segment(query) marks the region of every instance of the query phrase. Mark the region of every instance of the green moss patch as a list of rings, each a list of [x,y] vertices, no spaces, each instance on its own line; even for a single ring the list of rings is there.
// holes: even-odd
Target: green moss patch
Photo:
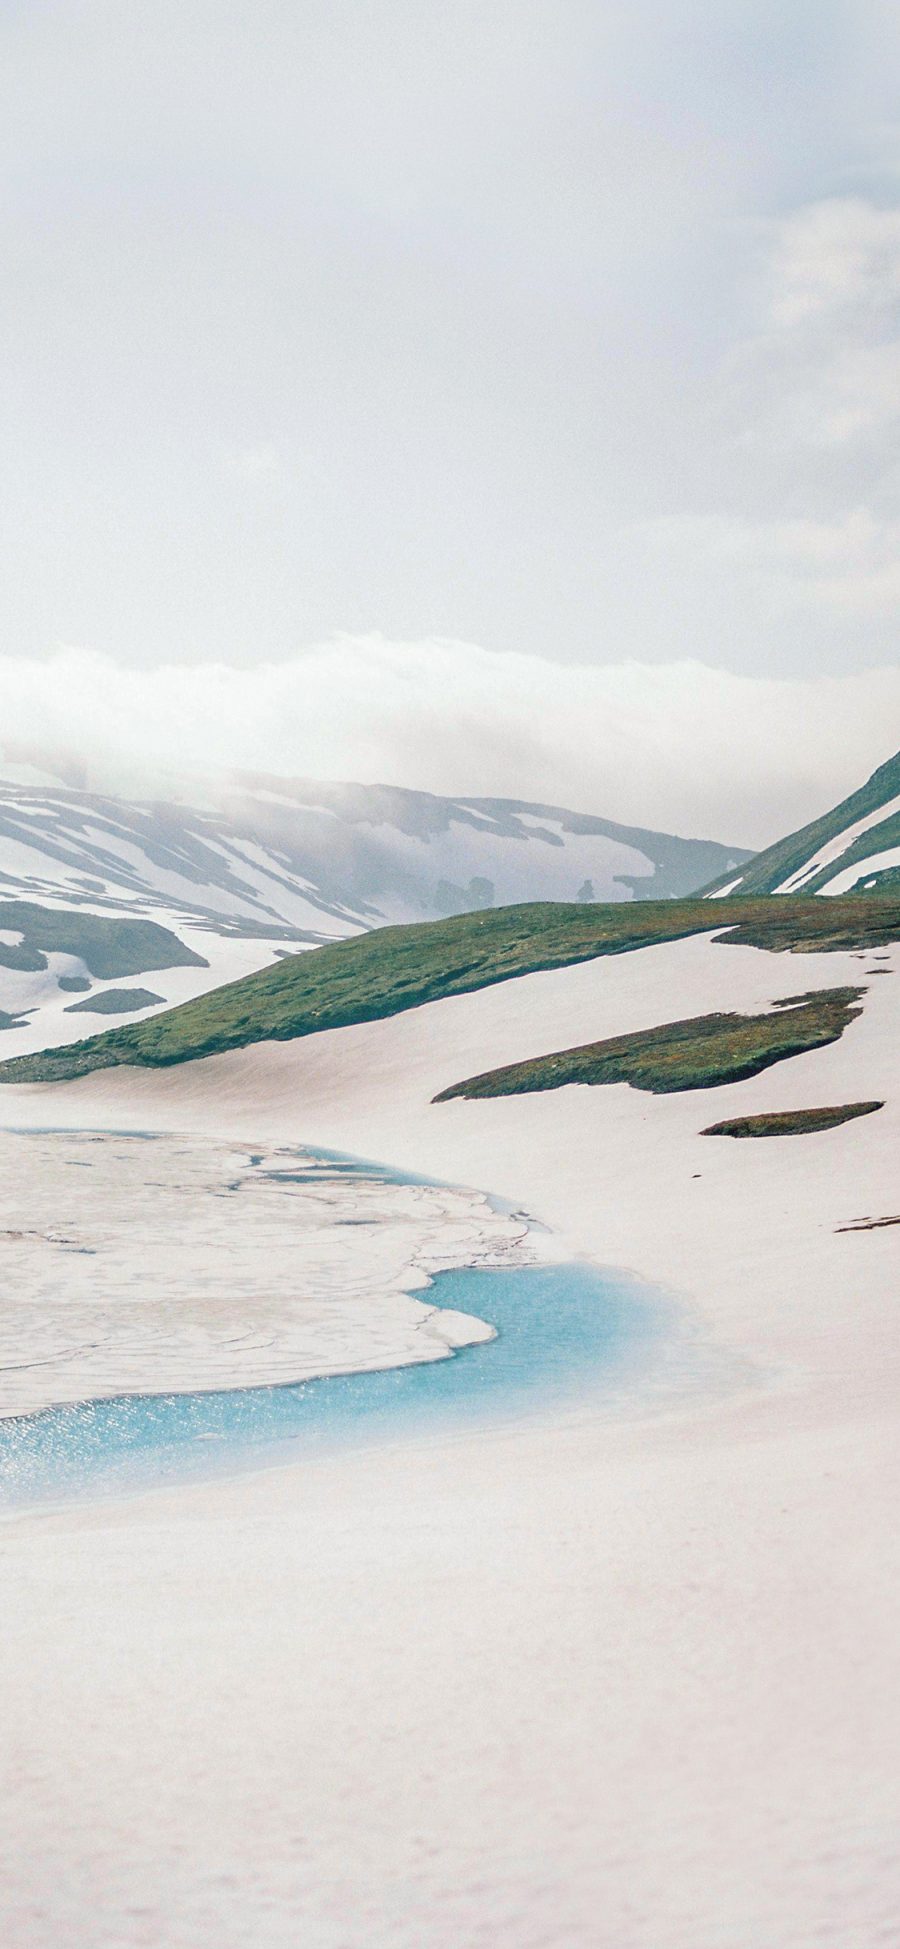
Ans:
[[[700,1133],[705,1136],[726,1136],[736,1138],[752,1138],[809,1134],[832,1129],[854,1119],[868,1115],[885,1107],[882,1100],[873,1100],[848,1104],[760,1114],[724,1120],[709,1127]]]
[[[186,945],[170,930],[151,920],[100,915],[76,909],[51,909],[26,901],[0,901],[0,930],[22,933],[23,941],[17,944],[0,943],[0,965],[27,971],[46,969],[48,952],[65,952],[81,959],[92,976],[106,980],[179,966],[207,966],[207,962]]]
[[[76,1013],[118,1014],[136,1012],[162,1002],[166,999],[149,989],[137,987],[133,988],[112,988],[91,994],[80,1001],[66,1006],[65,1013]]]
[[[771,1004],[772,1008],[782,1009],[816,1000],[821,991],[813,990],[774,999]]]
[[[900,1225],[900,1214],[870,1218],[864,1218],[835,1228],[837,1233],[845,1233],[869,1231]]]
[[[487,1072],[446,1089],[434,1101],[441,1102],[460,1097],[470,1099],[544,1091],[572,1084],[598,1085],[623,1082],[656,1094],[716,1087],[755,1075],[777,1062],[837,1040],[850,1020],[859,1014],[859,988],[838,988],[821,992],[812,1002],[762,1015],[716,1014],[693,1018],[575,1048]]]
[[[22,1028],[28,1025],[27,1016],[17,1016],[6,1011],[0,1009],[0,1031]]]

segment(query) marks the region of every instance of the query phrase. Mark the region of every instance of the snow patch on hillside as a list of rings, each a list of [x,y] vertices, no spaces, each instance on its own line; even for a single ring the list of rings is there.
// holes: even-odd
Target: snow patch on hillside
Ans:
[[[872,855],[841,872],[819,890],[823,894],[831,896],[849,892],[855,887],[865,884],[872,876],[900,865],[900,845]]]
[[[900,810],[900,794],[847,826],[821,846],[805,863],[773,890],[777,893],[796,893],[825,868],[842,857],[858,837],[887,820]],[[829,884],[827,891],[848,891],[869,868],[863,863],[848,870],[850,876],[840,889]]]

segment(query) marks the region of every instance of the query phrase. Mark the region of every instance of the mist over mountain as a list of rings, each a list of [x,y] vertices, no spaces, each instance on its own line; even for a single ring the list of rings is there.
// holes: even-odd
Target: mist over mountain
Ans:
[[[488,797],[557,805],[668,833],[719,835],[748,849],[769,845],[854,788],[884,754],[885,726],[900,721],[900,669],[872,668],[839,677],[750,677],[687,658],[668,665],[622,661],[587,665],[445,640],[397,641],[372,634],[313,644],[275,662],[234,664],[214,660],[140,667],[84,649],[65,649],[43,658],[0,657],[0,772],[15,766],[21,783],[56,783],[127,798],[175,798],[194,805],[207,773],[239,772],[393,785],[449,798]]]

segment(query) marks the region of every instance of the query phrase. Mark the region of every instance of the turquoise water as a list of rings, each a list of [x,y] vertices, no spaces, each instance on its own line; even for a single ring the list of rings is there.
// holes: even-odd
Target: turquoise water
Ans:
[[[497,1339],[460,1350],[449,1358],[383,1371],[322,1377],[294,1384],[187,1395],[129,1396],[62,1407],[0,1423],[0,1496],[8,1507],[48,1500],[109,1494],[228,1473],[346,1445],[358,1446],[408,1434],[439,1435],[495,1419],[516,1420],[587,1392],[608,1405],[652,1369],[662,1337],[659,1305],[644,1287],[579,1262],[507,1270],[467,1268],[437,1274],[428,1296],[436,1304],[476,1315],[496,1328]]]

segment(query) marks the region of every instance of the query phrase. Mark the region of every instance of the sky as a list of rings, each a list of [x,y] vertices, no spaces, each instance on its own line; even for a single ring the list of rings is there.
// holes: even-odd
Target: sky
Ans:
[[[898,665],[900,337],[900,8],[879,0],[413,0],[0,0],[0,411],[3,425],[0,691],[11,736],[30,725],[39,689],[89,737],[95,687],[156,700],[145,709],[202,757],[207,717],[213,743],[257,765],[268,724],[272,769],[378,776],[437,789],[507,790],[524,759],[520,725],[505,728],[511,697],[530,700],[528,789],[577,765],[572,788],[607,816],[639,817],[608,794],[643,779],[648,823],[672,800],[654,779],[654,752],[682,774],[684,817],[735,840],[808,812],[900,743],[886,703]],[[310,681],[309,712],[289,749],[280,704]],[[724,773],[718,798],[689,776],[702,763]],[[189,672],[194,725],[173,723]],[[733,757],[743,766],[740,792],[727,790]],[[828,722],[839,698],[846,743]]]

